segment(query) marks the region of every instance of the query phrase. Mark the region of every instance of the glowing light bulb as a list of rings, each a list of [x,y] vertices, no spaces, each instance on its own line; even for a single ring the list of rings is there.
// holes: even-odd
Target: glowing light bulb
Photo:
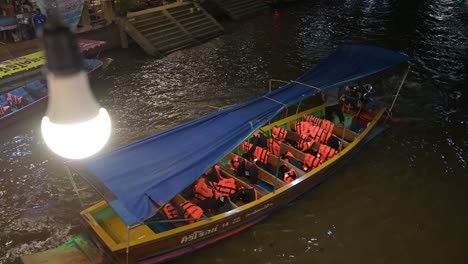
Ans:
[[[51,73],[48,74],[49,102],[47,113],[42,120],[41,127],[43,139],[51,150],[60,156],[71,159],[81,159],[89,157],[101,150],[105,145],[110,137],[111,127],[111,121],[106,109],[99,107],[90,90],[86,73],[82,71],[73,76],[55,76]]]
[[[44,27],[42,37],[46,58],[48,91],[49,95],[47,114],[42,118],[41,129],[44,140],[50,149],[60,156],[71,159],[82,159],[93,155],[103,148],[110,136],[111,128],[111,120],[106,110],[100,107],[91,92],[87,73],[83,70],[81,57],[76,38],[54,10],[52,10]]]

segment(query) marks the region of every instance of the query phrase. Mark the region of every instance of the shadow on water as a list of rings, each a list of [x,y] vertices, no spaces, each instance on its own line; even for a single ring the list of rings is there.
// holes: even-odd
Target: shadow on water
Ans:
[[[214,111],[219,107],[239,103],[266,93],[269,78],[288,80],[294,79],[342,43],[356,43],[378,45],[404,52],[412,57],[411,71],[395,109],[402,121],[375,140],[328,181],[277,212],[261,224],[190,256],[190,263],[360,263],[364,262],[377,263],[465,263],[468,258],[466,247],[468,212],[465,193],[468,186],[467,172],[468,120],[466,93],[468,70],[468,4],[457,6],[454,1],[442,0],[397,1],[383,0],[302,1],[238,23],[225,22],[226,34],[203,45],[176,52],[160,60],[147,57],[135,45],[127,50],[116,50],[103,54],[116,59],[104,78],[93,84],[100,103],[110,111],[114,129],[108,151]],[[62,160],[49,152],[40,136],[38,115],[21,124],[2,131],[0,137],[0,253],[0,263],[19,263],[19,256],[57,246],[79,232],[78,214],[82,207],[65,173]],[[390,74],[371,80],[388,95],[399,81],[399,77]],[[87,192],[89,200],[98,199],[96,194]],[[187,258],[175,262],[185,264]]]

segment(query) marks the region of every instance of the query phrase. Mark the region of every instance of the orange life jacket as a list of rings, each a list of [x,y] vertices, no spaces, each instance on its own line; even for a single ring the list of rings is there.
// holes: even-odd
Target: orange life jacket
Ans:
[[[11,112],[11,108],[10,106],[6,106],[0,105],[0,117],[1,117],[5,115],[10,113]]]
[[[284,156],[283,159],[289,162],[290,162],[288,159],[288,157],[290,157],[297,160],[292,153],[288,151]]]
[[[7,100],[11,106],[18,109],[24,106],[22,105],[26,103],[21,96],[14,95],[10,93],[8,93],[7,96]]]
[[[300,135],[302,136],[297,140],[296,145],[297,148],[304,152],[311,148],[311,147],[314,142],[309,140],[309,138],[308,136],[304,136]]]
[[[215,169],[217,177],[219,178],[217,179],[221,179],[223,178],[221,174],[221,169],[219,165],[217,164],[211,168],[209,168],[206,174],[208,175],[212,173],[213,172],[213,168]]]
[[[320,128],[322,128],[322,129],[331,133],[333,132],[334,124],[334,123],[328,120],[325,119],[322,121],[322,125],[321,123]]]
[[[254,158],[261,162],[261,163],[266,164],[267,164],[269,155],[271,153],[266,150],[257,146],[254,152]]]
[[[190,222],[188,223],[193,223],[197,220],[194,220],[200,218],[203,216],[203,210],[198,206],[189,201],[184,201],[184,202],[180,204],[180,205],[184,212],[184,218],[187,219],[192,219],[188,221]]]
[[[294,128],[297,134],[298,133],[300,135],[307,135],[309,133],[309,129],[310,131],[312,125],[310,123],[302,121],[294,123]]]
[[[268,159],[270,152],[260,147],[256,146],[256,148],[253,154],[253,158],[258,160],[259,161],[264,164],[267,164]],[[251,143],[245,142],[242,145],[243,150],[245,153],[249,151],[251,149],[252,145]]]
[[[163,208],[162,208],[164,213],[168,220],[171,220],[180,218],[179,212],[177,211],[171,203],[166,203],[168,204],[165,204]]]
[[[252,146],[252,144],[246,141],[244,142],[243,142],[241,146],[244,153],[245,153],[249,152]]]
[[[323,161],[319,158],[307,153],[304,157],[303,170],[307,172],[319,166],[322,162]]]
[[[289,183],[293,181],[297,178],[297,174],[295,170],[292,167],[291,169],[284,173],[283,177],[283,181],[287,183]]]
[[[283,128],[275,126],[272,130],[272,137],[276,140],[281,142],[285,140],[288,132],[285,128]]]
[[[240,164],[240,160],[239,156],[235,155],[233,159],[228,162],[228,166],[234,171],[236,172]]]
[[[303,117],[303,119],[304,121],[312,124],[312,125],[319,126],[321,125],[323,119],[319,118],[320,117],[310,116],[307,115]]]
[[[319,127],[310,125],[310,129],[308,135],[315,141],[323,143],[326,143],[331,136],[333,134]]]
[[[320,144],[319,151],[318,149],[318,154],[320,154],[320,158],[323,162],[329,159],[338,153],[338,151],[324,144]]]
[[[225,178],[216,183],[215,181],[213,184],[217,192],[218,191],[219,192],[221,196],[229,196],[235,193],[237,189],[236,186],[235,180],[232,178]]]
[[[205,178],[200,178],[197,182],[194,187],[194,195],[196,199],[200,200],[204,200],[210,198],[219,198],[220,195],[219,194],[215,194],[217,193],[207,185],[206,180]]]
[[[328,120],[319,118],[314,116],[305,116],[304,115],[303,120],[315,126],[317,126],[329,132],[332,132],[334,127],[334,123]]]
[[[270,152],[277,156],[281,155],[280,154],[280,143],[272,138],[268,138],[267,141],[267,147]]]

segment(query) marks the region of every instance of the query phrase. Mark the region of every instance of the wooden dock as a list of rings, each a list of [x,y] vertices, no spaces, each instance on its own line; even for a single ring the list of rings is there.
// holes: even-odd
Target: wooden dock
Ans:
[[[191,2],[179,2],[154,8],[153,8],[127,14],[127,17],[120,21],[121,29],[129,35],[147,54],[160,57],[180,49],[199,44],[215,37],[223,33],[224,29],[218,22],[201,7]]]
[[[248,17],[252,16],[259,13],[264,12],[269,9],[268,5],[262,0],[209,0],[216,4],[227,16],[234,20],[239,20]]]

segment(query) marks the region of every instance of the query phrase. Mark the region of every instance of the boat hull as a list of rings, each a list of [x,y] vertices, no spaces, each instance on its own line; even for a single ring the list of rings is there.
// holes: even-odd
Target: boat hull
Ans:
[[[170,260],[192,252],[235,234],[263,220],[274,211],[287,204],[297,197],[321,183],[333,174],[337,169],[343,165],[361,149],[367,143],[378,134],[383,131],[383,126],[377,123],[385,111],[381,110],[377,119],[372,122],[361,136],[341,153],[334,157],[318,168],[314,173],[310,173],[275,191],[266,195],[259,200],[246,205],[242,210],[235,209],[228,215],[224,214],[215,216],[207,221],[201,221],[192,225],[193,227],[180,230],[174,230],[168,231],[169,235],[153,240],[133,246],[129,245],[129,251],[128,258],[131,263],[158,263]],[[93,229],[89,228],[88,233],[103,251],[111,263],[125,263],[127,258],[127,249],[123,248],[112,252],[106,247],[106,243],[95,233]],[[85,225],[89,227],[89,220],[82,214]]]

